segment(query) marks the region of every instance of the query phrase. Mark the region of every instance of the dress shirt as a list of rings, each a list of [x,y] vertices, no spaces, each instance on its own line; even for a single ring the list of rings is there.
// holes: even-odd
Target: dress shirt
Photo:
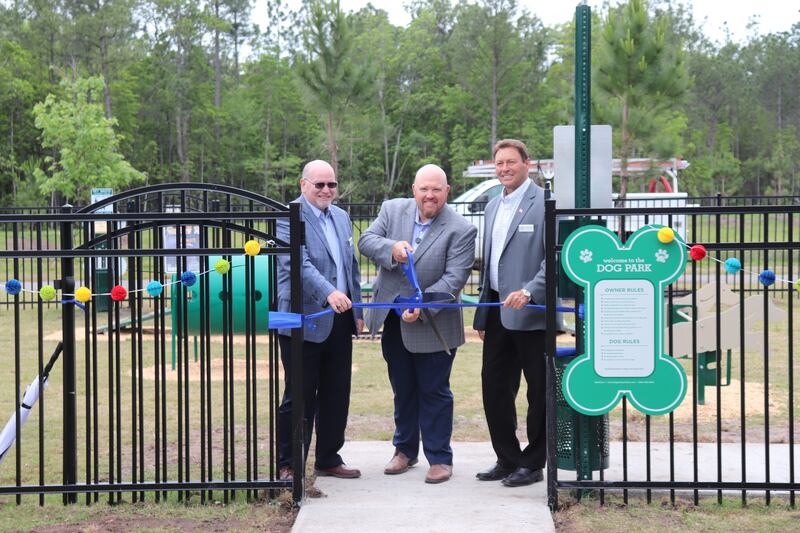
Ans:
[[[417,207],[415,218],[414,227],[411,244],[413,248],[416,248],[420,243],[424,237],[427,231],[431,226],[433,219],[429,220],[425,223],[420,222],[419,211]]]
[[[492,231],[491,240],[491,248],[489,268],[489,280],[491,289],[499,292],[498,274],[499,266],[499,262],[507,237],[510,225],[522,199],[526,193],[530,185],[530,180],[525,180],[527,181],[510,194],[506,195],[505,189],[500,198],[500,204],[497,209]]]
[[[337,235],[333,218],[329,209],[322,211],[308,201],[307,203],[315,215],[326,237],[327,243],[336,267],[337,273],[336,288],[341,292],[347,294],[348,290],[344,264],[342,258],[340,243]]]

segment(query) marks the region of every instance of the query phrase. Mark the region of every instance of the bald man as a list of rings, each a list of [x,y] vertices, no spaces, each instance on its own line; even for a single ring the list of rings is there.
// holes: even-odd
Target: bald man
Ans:
[[[457,347],[465,343],[462,311],[456,308],[403,310],[401,317],[394,311],[376,309],[367,315],[368,329],[374,334],[382,327],[382,349],[394,395],[394,416],[396,428],[393,440],[395,454],[383,472],[390,475],[403,473],[418,462],[420,436],[424,454],[430,465],[425,479],[426,483],[439,483],[449,480],[452,474],[453,455],[450,444],[453,420],[453,396],[448,382]],[[457,299],[470,274],[474,259],[475,227],[446,204],[450,188],[444,171],[436,165],[425,165],[417,172],[413,186],[414,199],[395,199],[384,202],[378,217],[359,239],[359,251],[380,266],[374,286],[374,302],[393,302],[398,295],[408,295],[414,291],[400,265],[408,261],[408,251],[412,251],[420,288],[425,292],[450,293]]]
[[[352,308],[352,302],[360,302],[360,272],[353,244],[352,225],[347,213],[333,204],[339,187],[333,168],[326,161],[314,160],[304,167],[300,182],[301,196],[295,200],[302,204],[301,216],[305,226],[302,273],[303,291],[303,314],[310,314],[329,308],[335,312],[314,321],[314,328],[305,326],[303,350],[304,377],[305,449],[307,454],[310,446],[312,429],[316,428],[315,472],[317,476],[331,476],[341,478],[358,478],[361,471],[346,466],[339,452],[344,443],[350,396],[352,357],[352,336],[363,329],[361,310]],[[292,447],[291,330],[277,330],[285,378],[284,393],[278,414],[279,479],[292,480]],[[288,255],[278,255],[278,290],[277,307],[279,311],[291,311],[290,266]],[[278,219],[276,234],[282,240],[289,243],[289,227],[287,219]]]

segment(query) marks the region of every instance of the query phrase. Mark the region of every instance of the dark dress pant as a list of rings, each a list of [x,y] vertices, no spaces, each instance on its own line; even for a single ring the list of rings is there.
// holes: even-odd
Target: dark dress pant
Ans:
[[[344,313],[336,314],[331,332],[327,339],[321,343],[303,342],[304,406],[305,421],[304,430],[306,458],[310,446],[312,429],[316,426],[315,468],[331,468],[345,463],[338,452],[344,444],[351,389],[353,316],[352,309]],[[291,337],[280,335],[279,342],[285,378],[284,392],[278,413],[278,439],[279,467],[292,467],[292,436]]]
[[[545,363],[545,331],[512,331],[502,326],[499,307],[489,307],[483,348],[482,383],[484,408],[493,448],[497,456],[497,462],[506,467],[525,467],[535,470],[543,468],[546,462],[546,430],[545,407],[546,368]],[[516,399],[523,373],[527,384],[527,431],[528,445],[522,450],[516,434],[517,425]],[[498,300],[495,292],[494,301]]]
[[[400,329],[400,319],[394,311],[390,311],[385,322],[381,340],[383,354],[388,366],[388,373],[394,395],[394,417],[396,429],[393,439],[394,446],[411,459],[418,458],[420,437],[422,441],[424,454],[430,464],[443,464],[452,465],[452,450],[450,444],[452,434],[454,401],[449,381],[452,365],[456,350],[427,353],[412,353],[405,348]]]

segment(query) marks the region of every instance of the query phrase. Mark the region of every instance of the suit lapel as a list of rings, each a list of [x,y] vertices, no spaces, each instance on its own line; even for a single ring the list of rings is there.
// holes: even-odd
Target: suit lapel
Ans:
[[[416,214],[416,205],[413,199],[409,201],[408,206],[403,212],[399,224],[399,236],[397,240],[404,240],[412,244],[414,225]]]
[[[488,260],[491,256],[492,239],[491,238],[494,224],[498,207],[501,203],[496,199],[491,201],[487,205],[485,213],[485,226],[483,247],[484,247],[483,253],[484,263],[488,266]]]
[[[525,195],[521,200],[516,212],[511,220],[504,244],[503,245],[503,251],[512,237],[516,232],[520,223],[527,212],[533,205],[536,194],[536,189],[532,184],[529,185]]]

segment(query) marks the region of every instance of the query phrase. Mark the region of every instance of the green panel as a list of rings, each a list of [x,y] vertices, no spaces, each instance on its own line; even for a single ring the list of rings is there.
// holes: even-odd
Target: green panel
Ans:
[[[230,271],[224,276],[212,271],[206,275],[209,279],[209,298],[210,334],[223,334],[223,318],[224,300],[227,296],[225,288],[227,276],[232,276],[233,298],[233,333],[246,333],[245,261],[246,255],[232,257]],[[266,334],[268,330],[269,284],[267,256],[255,256],[255,285],[252,297],[255,299],[255,334]],[[188,334],[200,334],[200,318],[201,306],[205,299],[202,284],[202,279],[199,275],[197,283],[186,290],[186,303],[188,326]],[[178,298],[182,291],[179,285],[173,285],[171,293],[173,327],[177,332],[180,328],[180,309]],[[209,263],[212,267],[222,257],[210,256]],[[176,281],[180,277],[175,274],[172,279]]]

